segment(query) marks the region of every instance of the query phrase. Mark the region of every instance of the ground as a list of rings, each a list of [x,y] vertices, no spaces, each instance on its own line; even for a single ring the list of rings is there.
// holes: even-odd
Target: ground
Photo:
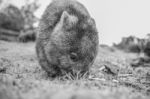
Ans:
[[[0,99],[104,99],[102,98],[111,99],[149,99],[150,95],[150,66],[145,67],[141,66],[132,68],[130,65],[131,60],[137,56],[131,53],[126,53],[113,48],[105,47],[100,47],[98,55],[92,67],[88,76],[78,77],[72,77],[68,75],[64,76],[65,77],[50,78],[46,73],[40,66],[38,63],[35,51],[35,43],[24,43],[10,42],[0,41]]]

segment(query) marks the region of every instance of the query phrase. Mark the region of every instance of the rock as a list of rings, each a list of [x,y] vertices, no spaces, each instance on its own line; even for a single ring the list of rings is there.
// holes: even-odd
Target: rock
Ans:
[[[35,41],[36,39],[36,30],[29,30],[25,32],[21,32],[21,33],[18,38],[20,42],[22,42]]]

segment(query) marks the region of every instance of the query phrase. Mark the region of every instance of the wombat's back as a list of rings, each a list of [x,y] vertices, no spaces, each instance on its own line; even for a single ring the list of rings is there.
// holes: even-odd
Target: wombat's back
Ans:
[[[52,31],[56,25],[60,20],[61,14],[62,16],[63,11],[67,11],[68,13],[73,15],[78,16],[79,19],[82,20],[83,20],[84,17],[90,17],[90,16],[87,10],[82,4],[75,0],[52,0],[51,4],[47,7],[40,21],[39,28],[39,36],[37,36],[41,38],[45,38],[48,36],[44,36],[46,35],[42,33],[45,32],[45,34],[48,30],[48,32],[52,32]]]

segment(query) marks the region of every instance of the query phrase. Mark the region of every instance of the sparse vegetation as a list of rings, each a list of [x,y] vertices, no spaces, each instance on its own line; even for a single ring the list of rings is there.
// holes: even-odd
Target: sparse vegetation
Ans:
[[[136,53],[138,57],[135,59],[134,58],[132,63],[131,61],[131,65],[134,67],[143,66],[147,66],[145,67],[150,66],[146,64],[150,64],[150,43],[149,34],[147,34],[147,38],[138,38],[133,36],[125,37],[127,38],[122,38],[122,41],[118,44],[114,44],[114,48],[115,47],[126,52]]]
[[[34,14],[35,12],[40,6],[37,1],[38,0],[34,0],[34,1],[30,3],[29,0],[26,0],[26,3],[25,4],[21,9],[22,14],[24,18],[25,22],[24,28],[18,38],[20,39],[18,40],[22,42],[35,41],[36,37],[36,31],[37,33],[36,28],[36,27],[33,25],[39,21],[39,20]]]
[[[148,99],[150,94],[150,67],[140,67],[132,68],[130,65],[130,60],[136,57],[136,54],[121,52],[123,51],[116,50],[113,52],[108,49],[101,47],[99,49],[99,53],[97,58],[92,68],[91,69],[89,74],[83,76],[77,75],[79,76],[72,77],[69,73],[65,76],[61,77],[53,78],[48,77],[44,70],[42,70],[37,61],[34,49],[35,43],[28,43],[24,44],[20,43],[11,43],[0,41],[0,93],[0,97],[4,97],[4,99],[11,97],[10,99],[67,99],[99,99],[103,98],[112,99]],[[5,91],[7,94],[2,95]]]
[[[10,41],[16,41],[18,36],[18,34],[19,36],[21,31],[24,27],[24,22],[23,17],[19,9],[16,7],[10,4],[11,5],[9,5],[5,7],[0,9],[0,39]]]
[[[30,3],[29,0],[26,0],[26,2],[24,6],[23,5],[21,9],[20,9],[15,6],[11,4],[9,4],[0,9],[0,39],[8,41],[18,41],[18,40],[22,42],[33,41],[35,41],[36,30],[34,25],[37,21],[38,23],[38,19],[34,14],[34,13],[39,7],[39,3],[38,5],[37,0],[34,1]]]

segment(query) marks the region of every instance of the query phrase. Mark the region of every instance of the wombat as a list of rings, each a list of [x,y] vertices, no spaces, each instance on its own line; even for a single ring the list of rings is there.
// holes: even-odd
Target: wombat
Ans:
[[[94,20],[89,14],[87,10],[82,4],[75,0],[53,0],[47,8],[44,13],[40,21],[38,29],[38,33],[36,43],[36,51],[39,62],[39,63],[44,70],[51,76],[55,76],[63,74],[63,72],[68,73],[78,72],[83,73],[87,72],[93,63],[97,54],[98,50],[99,41],[98,38],[98,33],[96,27],[95,21]]]

